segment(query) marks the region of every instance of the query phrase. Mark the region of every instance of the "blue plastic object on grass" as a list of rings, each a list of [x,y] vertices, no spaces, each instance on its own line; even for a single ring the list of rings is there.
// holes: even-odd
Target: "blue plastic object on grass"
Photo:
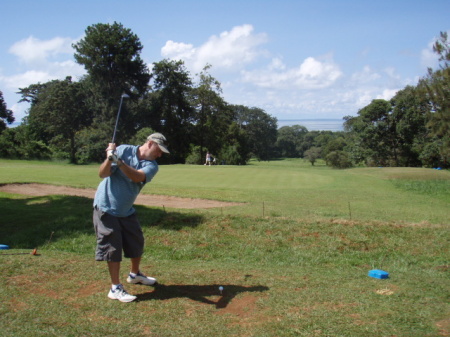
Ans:
[[[9,246],[8,245],[0,244],[0,250],[2,250],[9,249]]]
[[[375,278],[382,279],[387,279],[389,277],[389,273],[385,271],[381,270],[371,270],[370,272],[369,270],[368,276]]]

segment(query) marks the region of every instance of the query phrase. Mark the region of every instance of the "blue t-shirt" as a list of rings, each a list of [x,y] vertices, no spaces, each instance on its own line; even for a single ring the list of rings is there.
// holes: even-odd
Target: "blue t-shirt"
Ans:
[[[138,150],[139,146],[125,145],[120,145],[116,150],[117,155],[124,163],[137,170],[142,170],[146,176],[145,182],[136,183],[131,180],[113,163],[111,167],[112,173],[109,177],[103,179],[97,189],[94,200],[94,207],[96,206],[103,211],[117,217],[127,217],[135,212],[133,205],[139,193],[145,184],[151,181],[158,171],[158,165],[156,161],[143,160],[139,160],[138,155]]]

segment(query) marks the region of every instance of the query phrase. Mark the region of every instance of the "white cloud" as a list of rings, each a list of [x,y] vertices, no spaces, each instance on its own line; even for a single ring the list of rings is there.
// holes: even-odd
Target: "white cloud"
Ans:
[[[195,72],[201,71],[206,64],[212,64],[215,70],[226,69],[241,69],[244,65],[253,61],[260,55],[265,52],[257,48],[268,40],[265,33],[255,34],[254,29],[252,25],[244,25],[234,27],[229,31],[222,32],[219,36],[213,35],[201,46],[195,47],[191,44],[176,42],[169,40],[161,50],[161,55],[166,58],[185,61],[186,66]]]
[[[402,77],[398,74],[396,72],[395,68],[391,67],[388,67],[384,69],[384,71],[388,76],[390,78],[396,80],[400,80],[401,78]]]
[[[72,44],[74,40],[67,38],[58,37],[48,40],[41,40],[32,36],[17,42],[10,47],[9,52],[17,56],[22,61],[29,64],[45,62],[50,57],[54,57],[61,54],[73,54]]]
[[[356,113],[360,108],[362,108],[370,103],[375,97],[375,96],[377,89],[375,88],[358,88],[348,93],[350,98],[350,99],[346,100],[349,105],[354,107],[352,113]]]
[[[377,69],[367,65],[350,75],[345,77],[340,65],[335,62],[332,54],[321,56],[310,56],[293,66],[284,61],[283,55],[275,54],[269,58],[269,53],[263,50],[262,46],[268,41],[265,34],[256,35],[251,25],[241,25],[217,36],[213,36],[199,46],[181,42],[167,41],[161,52],[164,57],[174,59],[183,59],[189,71],[200,71],[206,63],[212,64],[214,73],[219,73],[220,69],[228,71],[217,76],[224,83],[223,87],[226,100],[231,103],[260,107],[271,114],[275,114],[281,118],[323,118],[336,116],[355,115],[358,110],[369,104],[374,99],[379,98],[389,100],[405,84],[402,78],[394,67],[387,67],[383,69]]]
[[[75,78],[82,76],[85,72],[84,68],[73,60],[73,51],[72,44],[75,40],[68,38],[55,37],[49,40],[41,40],[31,36],[15,43],[9,48],[9,52],[18,57],[20,64],[18,73],[11,75],[6,75],[0,76],[0,81],[6,85],[10,89],[15,90],[37,83],[41,83],[56,79],[62,79],[69,75]]]
[[[369,66],[365,66],[362,71],[354,73],[351,77],[351,81],[359,83],[359,84],[364,83],[372,82],[377,80],[381,78],[381,76],[377,73]]]
[[[268,67],[269,70],[284,70],[286,67],[282,61],[282,59],[280,58],[273,58],[270,65]]]
[[[425,71],[429,68],[436,70],[439,68],[439,55],[435,52],[433,51],[433,47],[436,42],[437,42],[438,38],[434,36],[434,38],[430,40],[426,48],[422,49],[420,55],[420,64],[424,69]],[[450,37],[450,30],[448,30],[447,33]]]
[[[13,115],[15,118],[15,124],[20,124],[21,120],[22,122],[23,117],[25,117],[26,113],[30,106],[30,104],[25,102],[21,102],[23,103],[17,103],[13,105],[9,108],[13,111]]]
[[[2,81],[11,89],[16,89],[26,87],[32,84],[40,82],[41,83],[49,81],[50,76],[47,71],[29,70],[22,73],[6,77],[2,77]]]
[[[16,42],[9,48],[9,52],[18,58],[18,70],[12,74],[5,74],[5,68],[0,75],[0,83],[4,91],[4,96],[10,98],[10,101],[17,101],[18,99],[15,92],[32,84],[43,83],[57,79],[63,79],[68,76],[72,76],[75,80],[86,73],[83,67],[75,62],[73,58],[74,51],[71,44],[77,41],[75,39],[56,37],[49,40],[41,40],[31,36],[26,39]],[[14,104],[12,108],[16,121],[21,120],[25,113],[26,108],[22,102],[20,105]]]
[[[85,74],[84,68],[72,60],[67,60],[62,62],[49,62],[44,66],[39,68],[39,70],[32,69],[26,70],[20,73],[9,76],[0,76],[0,82],[4,83],[10,90],[15,90],[26,87],[32,84],[43,83],[56,79],[63,79],[68,76],[72,76],[75,80]]]
[[[438,40],[435,36],[428,44],[426,48],[422,49],[421,54],[421,65],[427,68],[437,69],[439,64],[439,56],[437,53],[433,51],[433,47],[436,42]],[[447,33],[450,37],[450,30],[448,30]]]
[[[161,54],[164,58],[168,58],[186,60],[191,60],[194,55],[196,50],[192,44],[188,44],[175,42],[171,40],[168,40],[161,50]]]
[[[57,79],[61,79],[67,76],[72,76],[75,80],[82,76],[86,74],[86,72],[83,66],[77,63],[73,60],[67,60],[60,62],[54,62],[50,63],[48,68],[50,73],[52,77],[56,77]]]
[[[343,75],[338,65],[337,66],[329,56],[325,61],[320,61],[312,57],[308,57],[303,61],[301,65],[295,68],[287,69],[280,59],[274,59],[270,65],[263,70],[245,71],[242,72],[244,82],[248,82],[260,87],[282,89],[296,88],[297,89],[322,89],[330,86],[338,80]]]
[[[381,94],[377,95],[377,97],[375,98],[379,99],[390,100],[393,96],[394,98],[395,94],[401,89],[384,89]]]

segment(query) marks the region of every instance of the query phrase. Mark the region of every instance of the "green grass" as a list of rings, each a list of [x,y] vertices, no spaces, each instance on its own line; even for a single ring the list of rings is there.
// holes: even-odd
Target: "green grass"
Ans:
[[[260,162],[252,161],[250,165],[242,166],[220,166],[212,167],[184,165],[176,165],[162,166],[154,180],[143,189],[143,193],[244,202],[243,206],[208,211],[209,214],[220,214],[303,218],[316,219],[344,218],[352,220],[371,221],[401,221],[411,223],[419,223],[426,222],[436,224],[449,223],[448,205],[450,201],[450,172],[417,168],[357,168],[345,170],[334,170],[320,164],[313,167],[303,160],[280,160],[269,162]],[[23,182],[36,182],[95,189],[99,182],[97,174],[98,165],[78,166],[41,162],[0,160],[0,183]],[[424,193],[404,186],[412,182],[428,187],[432,185],[440,190],[435,193]]]
[[[397,179],[394,183],[396,187],[408,191],[415,193],[426,195],[439,197],[446,198],[450,189],[450,180],[431,180],[433,181],[427,180],[422,181],[420,180],[403,180]]]
[[[255,162],[243,167],[162,166],[154,181],[144,188],[145,193],[150,193],[244,202],[243,206],[205,210],[189,210],[137,207],[146,239],[146,249],[142,263],[143,271],[158,278],[160,284],[157,288],[129,285],[127,289],[138,297],[138,301],[126,304],[107,299],[108,277],[105,263],[93,261],[95,242],[91,220],[91,200],[82,197],[64,196],[30,197],[0,193],[0,243],[9,244],[13,249],[0,252],[2,275],[0,279],[0,328],[4,336],[353,336],[445,336],[450,332],[449,312],[449,189],[449,171],[405,168],[359,168],[347,170],[333,170],[321,165],[313,167],[299,160],[281,160],[273,162]],[[50,163],[0,160],[0,184],[14,182],[35,182],[95,188],[98,182],[96,165],[78,166]],[[370,269],[383,269],[390,273],[390,279],[380,280],[366,276]],[[125,261],[121,275],[125,276],[130,265]],[[28,254],[36,246],[40,255],[34,256]],[[221,285],[225,288],[222,296],[217,288]]]

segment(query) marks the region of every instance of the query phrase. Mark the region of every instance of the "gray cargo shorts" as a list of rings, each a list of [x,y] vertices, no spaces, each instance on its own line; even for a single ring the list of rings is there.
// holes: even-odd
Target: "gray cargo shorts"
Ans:
[[[122,249],[126,258],[132,258],[141,257],[143,253],[144,243],[144,238],[142,229],[135,213],[127,217],[115,217],[95,207],[93,211],[93,222],[97,240],[97,244],[95,258],[96,261],[122,262]]]

